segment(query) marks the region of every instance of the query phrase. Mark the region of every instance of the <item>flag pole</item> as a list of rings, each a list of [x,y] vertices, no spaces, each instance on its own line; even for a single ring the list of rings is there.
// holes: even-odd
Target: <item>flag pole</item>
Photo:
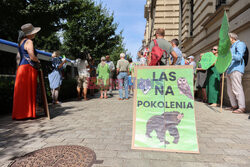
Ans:
[[[224,86],[224,72],[222,75],[222,83],[221,96],[220,110],[220,112],[222,112],[223,102]]]

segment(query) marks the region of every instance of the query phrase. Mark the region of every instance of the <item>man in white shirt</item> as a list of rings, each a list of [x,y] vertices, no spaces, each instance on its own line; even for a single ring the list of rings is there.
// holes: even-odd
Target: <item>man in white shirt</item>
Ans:
[[[106,57],[106,62],[109,66],[110,72],[109,78],[109,82],[110,86],[109,85],[109,90],[108,94],[111,96],[113,96],[112,92],[113,86],[113,76],[115,71],[115,67],[113,62],[110,60],[110,56],[108,54]]]
[[[84,100],[88,100],[87,97],[88,84],[90,75],[89,72],[89,65],[87,61],[88,60],[81,60],[80,58],[78,59],[74,62],[75,67],[76,66],[78,70],[78,75],[79,75],[77,80],[78,84],[77,87],[78,97],[79,101],[81,99],[81,95],[80,94],[81,88],[83,88],[83,96]]]
[[[194,56],[189,56],[188,58],[189,62],[190,63],[188,64],[193,66],[193,72],[195,75],[196,67],[196,62],[194,60]]]
[[[147,61],[145,57],[143,56],[143,52],[139,51],[137,55],[138,55],[139,60],[138,64],[141,66],[146,66],[147,65]]]

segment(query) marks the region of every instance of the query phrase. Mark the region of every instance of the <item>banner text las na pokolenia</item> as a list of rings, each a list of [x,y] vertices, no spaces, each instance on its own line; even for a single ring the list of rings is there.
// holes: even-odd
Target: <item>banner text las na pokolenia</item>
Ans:
[[[180,152],[195,153],[199,153],[195,120],[193,85],[193,66],[175,66],[169,67],[165,66],[149,67],[142,66],[136,67],[135,71],[136,81],[134,86],[135,90],[134,105],[133,134],[132,145],[132,149],[156,150],[161,151],[167,151]]]

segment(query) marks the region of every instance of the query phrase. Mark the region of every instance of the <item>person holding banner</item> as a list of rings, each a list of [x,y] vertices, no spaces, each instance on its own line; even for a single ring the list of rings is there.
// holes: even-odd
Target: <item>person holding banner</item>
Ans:
[[[39,59],[37,58],[37,54],[34,48],[33,41],[32,41],[36,36],[36,34],[42,29],[39,27],[35,27],[30,23],[21,26],[21,30],[19,34],[18,41],[18,50],[20,54],[20,62],[16,74],[15,86],[14,91],[13,101],[13,105],[12,120],[17,119],[36,118],[36,103],[37,83],[38,69],[41,67]]]
[[[242,77],[244,73],[245,63],[243,57],[246,50],[246,46],[245,43],[238,40],[238,35],[234,33],[229,33],[230,40],[232,45],[231,47],[232,59],[231,63],[227,70],[227,92],[230,100],[231,106],[231,110],[233,110],[233,113],[238,113],[236,114],[244,113],[245,111],[245,97],[242,84]]]
[[[206,88],[207,94],[208,104],[209,102],[210,106],[214,107],[218,106],[219,102],[220,84],[220,75],[217,71],[215,66],[216,60],[209,69],[208,67],[207,74],[207,84]],[[212,53],[217,57],[218,57],[218,46],[214,46],[212,49]]]
[[[66,67],[66,60],[65,56],[62,60],[58,57],[60,56],[60,52],[58,51],[54,51],[52,55],[52,64],[53,70],[48,76],[49,81],[52,95],[52,100],[53,104],[58,104],[62,103],[58,101],[58,99],[60,87],[62,83],[62,74],[61,72],[63,68],[61,67]]]

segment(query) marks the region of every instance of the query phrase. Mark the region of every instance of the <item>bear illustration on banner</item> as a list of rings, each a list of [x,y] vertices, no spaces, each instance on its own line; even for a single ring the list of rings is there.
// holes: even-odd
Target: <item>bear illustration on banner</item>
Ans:
[[[133,126],[132,149],[146,150],[174,152],[193,153],[199,153],[199,147],[197,138],[197,134],[195,118],[194,99],[194,83],[193,66],[161,66],[149,67],[139,66],[135,68],[135,78],[134,101]]]
[[[173,143],[178,144],[180,136],[179,133],[177,126],[181,121],[185,114],[175,111],[171,112],[165,112],[161,115],[155,115],[148,119],[146,126],[146,136],[150,138],[152,138],[152,136],[150,135],[153,130],[155,130],[157,137],[160,141],[160,142],[164,142],[164,144],[171,144],[165,139],[166,133],[166,131],[169,131],[169,134],[174,137]]]

